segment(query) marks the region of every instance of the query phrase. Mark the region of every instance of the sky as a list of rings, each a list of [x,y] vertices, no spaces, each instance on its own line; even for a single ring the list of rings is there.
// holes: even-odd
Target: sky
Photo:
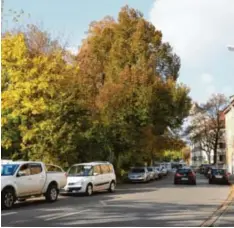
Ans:
[[[138,9],[143,13],[145,18],[153,23],[157,29],[161,30],[163,34],[163,40],[170,43],[175,51],[181,58],[181,67],[179,81],[189,86],[191,90],[190,94],[193,99],[199,103],[204,102],[214,93],[223,93],[228,96],[234,95],[234,52],[228,51],[227,45],[234,45],[234,0],[129,0],[87,0],[83,1],[79,0],[42,0],[38,1],[26,0],[5,0],[4,5],[4,17],[6,22],[4,22],[4,30],[13,28],[15,24],[9,20],[8,11],[10,9],[18,11],[24,10],[25,14],[20,20],[19,24],[34,23],[51,32],[52,36],[57,37],[61,37],[62,42],[67,43],[68,48],[72,50],[77,50],[84,38],[90,22],[103,19],[107,14],[116,18],[120,9],[127,4],[131,7]],[[26,16],[30,13],[30,17]]]

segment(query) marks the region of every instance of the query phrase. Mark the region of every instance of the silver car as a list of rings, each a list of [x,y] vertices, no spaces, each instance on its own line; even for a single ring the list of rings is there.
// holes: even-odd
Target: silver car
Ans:
[[[159,178],[158,173],[158,171],[153,167],[147,167],[147,169],[149,172],[150,176],[150,180],[155,180]]]
[[[128,180],[132,182],[146,182],[150,181],[150,174],[147,169],[146,167],[135,167],[131,169],[128,174]]]

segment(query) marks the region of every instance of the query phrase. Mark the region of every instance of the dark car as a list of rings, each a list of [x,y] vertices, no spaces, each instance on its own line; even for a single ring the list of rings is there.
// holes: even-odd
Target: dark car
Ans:
[[[229,173],[224,169],[220,169],[214,168],[211,170],[211,174],[209,176],[209,184],[215,184],[213,183],[223,184],[221,183],[225,184],[229,184],[229,179],[230,173]]]
[[[181,168],[177,169],[177,170],[174,176],[174,184],[185,183],[196,185],[196,175],[194,171],[190,168],[188,168],[184,167],[186,168]]]

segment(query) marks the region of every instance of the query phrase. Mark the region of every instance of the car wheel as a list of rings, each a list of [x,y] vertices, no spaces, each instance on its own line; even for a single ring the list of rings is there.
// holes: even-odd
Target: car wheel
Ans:
[[[194,180],[193,185],[196,185],[196,181],[195,182]]]
[[[209,180],[209,184],[212,184],[212,180],[210,178]]]
[[[178,184],[175,180],[174,183],[174,185],[177,185]]]
[[[50,184],[45,195],[46,201],[49,202],[55,202],[57,200],[59,191],[58,190],[57,185],[55,184]]]
[[[110,184],[109,191],[111,193],[115,191],[115,182],[113,180]]]
[[[93,188],[92,184],[88,184],[86,190],[86,194],[87,196],[91,196],[93,193]]]
[[[3,191],[1,197],[2,197],[1,202],[2,209],[10,209],[14,206],[15,200],[15,193],[13,189],[9,188],[4,190]]]

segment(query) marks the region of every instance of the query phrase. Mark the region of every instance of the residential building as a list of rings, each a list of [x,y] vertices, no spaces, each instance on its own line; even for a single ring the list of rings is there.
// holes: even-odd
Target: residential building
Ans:
[[[225,108],[224,112],[225,116],[226,128],[226,143],[227,147],[226,152],[226,164],[227,168],[230,173],[234,174],[234,95],[230,97],[230,104]]]

